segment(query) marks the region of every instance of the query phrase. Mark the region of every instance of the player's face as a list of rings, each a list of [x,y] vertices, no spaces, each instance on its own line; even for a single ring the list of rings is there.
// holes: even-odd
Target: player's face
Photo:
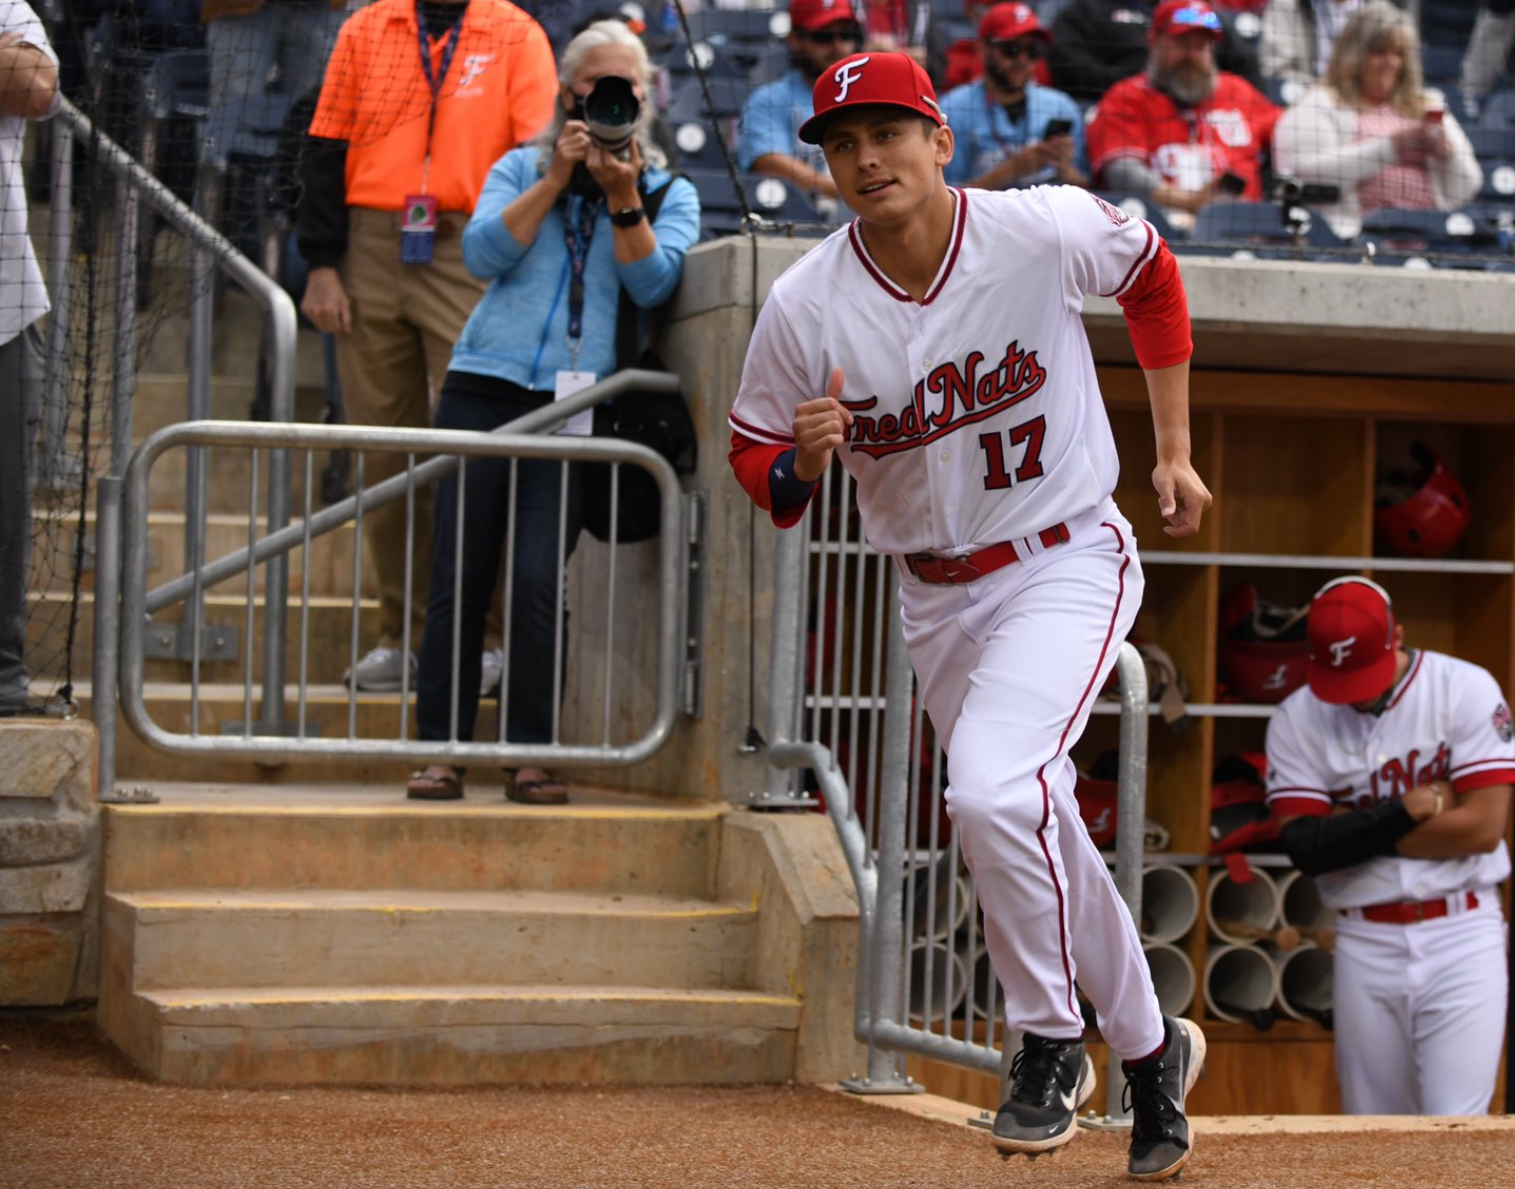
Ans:
[[[898,108],[864,106],[835,116],[826,127],[822,143],[830,172],[845,204],[867,222],[884,225],[907,221],[928,199],[943,187],[942,170],[952,157],[952,134],[946,127],[933,127],[929,121]]]

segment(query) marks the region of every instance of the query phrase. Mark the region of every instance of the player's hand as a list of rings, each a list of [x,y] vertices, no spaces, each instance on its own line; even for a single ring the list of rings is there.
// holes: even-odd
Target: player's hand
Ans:
[[[1213,503],[1213,497],[1186,457],[1181,460],[1159,462],[1152,475],[1153,484],[1158,496],[1159,510],[1165,521],[1164,533],[1173,537],[1191,536],[1198,531],[1203,513]]]
[[[352,332],[352,313],[349,299],[337,270],[330,267],[310,269],[305,293],[301,302],[301,310],[318,329],[324,332],[348,335]]]
[[[1448,781],[1435,780],[1411,790],[1402,797],[1402,804],[1411,817],[1418,823],[1427,821],[1455,805],[1455,792]]]
[[[831,372],[823,398],[803,403],[797,407],[792,425],[796,443],[795,476],[808,483],[819,478],[829,466],[836,448],[845,442],[848,428],[853,420],[851,413],[840,403],[844,385],[844,373],[840,367]]]

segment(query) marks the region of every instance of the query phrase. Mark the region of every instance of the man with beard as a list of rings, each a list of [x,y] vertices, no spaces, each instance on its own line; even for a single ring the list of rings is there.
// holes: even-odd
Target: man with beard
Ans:
[[[1153,0],[1074,0],[1059,11],[1052,27],[1053,42],[1050,60],[1051,84],[1083,102],[1098,100],[1116,83],[1142,70],[1149,34],[1156,20]],[[1256,54],[1233,30],[1223,29],[1214,53],[1220,68],[1241,76],[1255,85],[1261,85]]]
[[[946,94],[941,106],[955,137],[955,153],[944,172],[948,185],[998,189],[1055,182],[1083,185],[1087,180],[1079,164],[1085,160],[1082,114],[1077,104],[1062,92],[1035,84],[1032,75],[1050,40],[1032,9],[1023,3],[998,3],[986,13],[979,26],[979,47],[984,66],[983,78]]]
[[[1147,71],[1113,86],[1089,121],[1088,140],[1092,169],[1099,188],[1143,195],[1175,214],[1179,223],[1216,198],[1262,199],[1260,158],[1281,111],[1244,79],[1216,69],[1214,47],[1221,35],[1220,18],[1201,0],[1164,0],[1153,15]]]
[[[787,39],[792,67],[784,76],[753,91],[744,105],[740,122],[738,160],[740,168],[780,178],[812,194],[835,199],[838,192],[829,175],[822,151],[799,140],[798,129],[813,113],[813,87],[822,72],[856,51],[861,41],[861,26],[849,0],[793,0],[790,6],[791,31]]]

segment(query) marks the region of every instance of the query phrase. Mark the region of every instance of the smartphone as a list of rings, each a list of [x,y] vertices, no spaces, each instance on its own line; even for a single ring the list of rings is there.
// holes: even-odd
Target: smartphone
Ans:
[[[1438,125],[1442,124],[1444,113],[1444,109],[1439,107],[1432,107],[1426,109],[1424,113],[1424,121],[1429,125]]]
[[[1217,180],[1216,187],[1220,192],[1234,196],[1242,194],[1246,189],[1246,180],[1232,171],[1227,171]]]
[[[1057,118],[1048,121],[1043,136],[1044,140],[1059,136],[1070,135],[1073,129],[1073,120],[1065,118]]]

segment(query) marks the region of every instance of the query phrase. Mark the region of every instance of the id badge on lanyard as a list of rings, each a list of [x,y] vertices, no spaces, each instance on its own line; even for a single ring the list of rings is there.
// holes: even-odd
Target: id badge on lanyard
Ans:
[[[426,265],[433,261],[438,223],[438,201],[435,195],[427,193],[432,145],[441,89],[460,39],[462,22],[466,17],[466,11],[448,31],[438,72],[434,78],[422,1],[416,0],[416,15],[419,50],[422,68],[431,95],[425,156],[420,192],[405,196],[402,210],[400,256],[401,264]]]

